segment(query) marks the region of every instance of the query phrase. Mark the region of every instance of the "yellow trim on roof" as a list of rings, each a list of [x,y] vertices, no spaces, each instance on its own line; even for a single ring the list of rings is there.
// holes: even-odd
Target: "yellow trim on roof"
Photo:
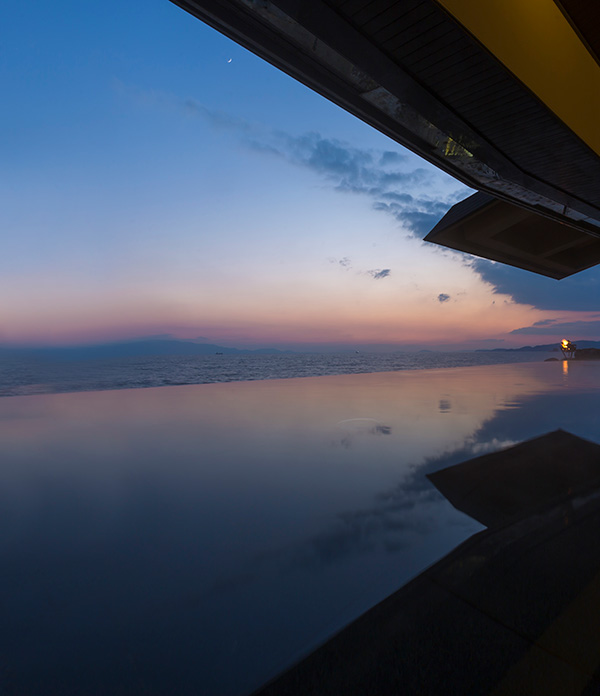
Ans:
[[[553,0],[436,0],[447,11],[474,36],[511,72],[525,85],[578,136],[600,156],[600,68]]]

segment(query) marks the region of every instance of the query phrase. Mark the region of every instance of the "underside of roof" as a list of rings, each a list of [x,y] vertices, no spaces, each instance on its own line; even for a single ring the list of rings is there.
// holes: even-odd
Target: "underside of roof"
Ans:
[[[469,29],[457,20],[462,0],[309,0],[173,0],[175,3],[471,187],[530,212],[529,222],[541,215],[550,220],[537,228],[539,234],[553,234],[551,222],[562,223],[560,232],[577,240],[584,234],[600,238],[600,158],[595,150],[595,130],[584,126],[600,120],[584,119],[582,128],[564,123],[570,105],[566,99],[565,112],[550,106],[510,71],[492,50],[471,33],[477,22]],[[593,78],[598,67],[598,86],[600,94],[600,67],[597,63],[598,33],[591,22],[599,12],[580,0],[546,1],[554,10],[575,50],[573,60],[580,60]],[[512,263],[493,254],[491,248],[485,256]],[[539,272],[529,262],[516,265]]]
[[[600,239],[556,221],[533,213],[525,209],[495,198],[485,193],[479,192],[453,206],[425,238],[425,240],[450,248],[493,260],[557,279],[561,279],[600,263]]]

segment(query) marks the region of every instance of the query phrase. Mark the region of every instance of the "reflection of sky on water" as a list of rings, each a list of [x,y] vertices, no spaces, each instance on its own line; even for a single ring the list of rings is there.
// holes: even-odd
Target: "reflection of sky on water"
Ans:
[[[0,399],[0,530],[2,616],[0,686],[9,693],[121,693],[234,694],[247,692],[440,557],[480,526],[452,508],[430,485],[424,474],[560,427],[598,442],[600,364],[532,364],[90,393]]]

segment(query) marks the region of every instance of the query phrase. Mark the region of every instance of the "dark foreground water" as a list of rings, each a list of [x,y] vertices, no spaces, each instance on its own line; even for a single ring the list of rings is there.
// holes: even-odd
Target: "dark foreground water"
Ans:
[[[236,696],[248,693],[453,548],[481,527],[451,507],[429,483],[424,474],[560,427],[598,442],[600,430],[600,363],[539,363],[188,386],[0,398],[0,695],[84,695]]]
[[[472,352],[442,352],[405,353],[278,354],[272,355],[249,354],[235,355],[161,356],[128,357],[97,360],[67,361],[20,358],[0,358],[0,396],[165,386],[222,382],[260,380],[390,371],[543,361],[547,357],[558,357],[560,353],[520,352]]]

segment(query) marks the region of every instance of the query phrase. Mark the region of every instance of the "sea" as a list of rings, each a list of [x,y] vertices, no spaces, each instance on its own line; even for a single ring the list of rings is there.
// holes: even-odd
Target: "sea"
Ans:
[[[266,380],[411,370],[432,369],[544,361],[548,357],[557,357],[557,353],[518,351],[490,351],[436,352],[418,352],[374,353],[308,353],[172,356],[141,356],[72,361],[53,358],[7,357],[0,360],[0,396],[16,396],[37,394],[111,390],[244,381]]]

